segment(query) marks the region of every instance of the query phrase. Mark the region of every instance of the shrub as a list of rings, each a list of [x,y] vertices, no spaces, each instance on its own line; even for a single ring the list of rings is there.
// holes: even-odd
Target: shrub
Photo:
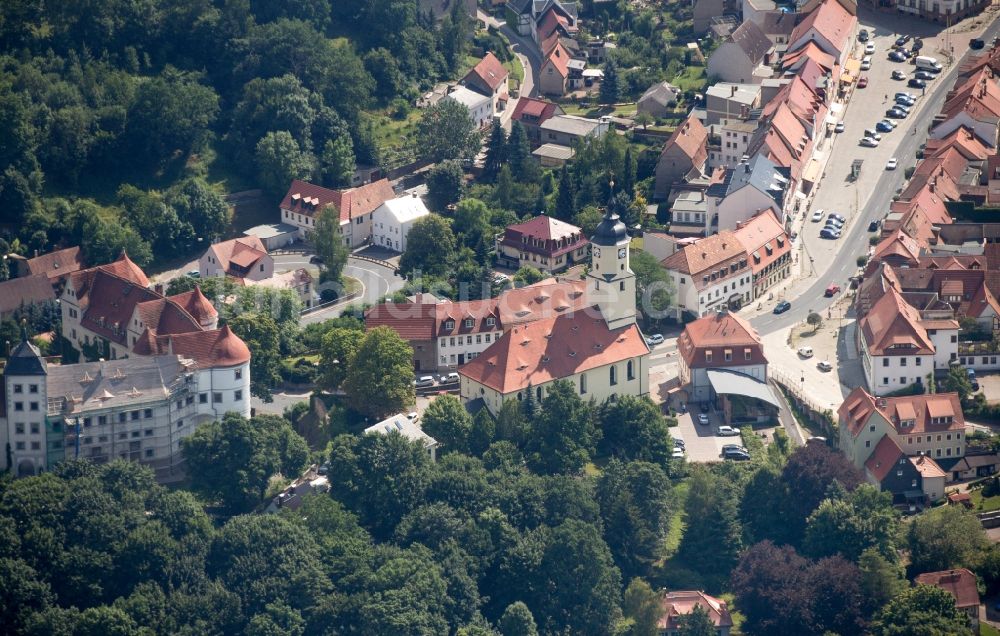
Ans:
[[[284,381],[295,384],[314,384],[318,376],[318,368],[314,363],[304,358],[299,358],[293,362],[290,360],[285,360],[281,362],[280,375]]]

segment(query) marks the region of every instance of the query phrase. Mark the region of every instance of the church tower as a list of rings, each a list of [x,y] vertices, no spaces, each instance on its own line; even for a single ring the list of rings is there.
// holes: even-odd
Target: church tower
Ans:
[[[591,239],[592,248],[591,265],[587,281],[587,289],[589,302],[598,306],[609,329],[614,330],[635,323],[636,315],[635,293],[636,289],[635,274],[630,270],[629,257],[630,238],[625,225],[609,205],[603,218]]]

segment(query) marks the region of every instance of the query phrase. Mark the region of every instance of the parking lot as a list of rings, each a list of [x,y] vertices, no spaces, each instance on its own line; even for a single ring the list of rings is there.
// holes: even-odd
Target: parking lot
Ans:
[[[690,413],[678,414],[678,426],[671,431],[675,437],[679,437],[685,441],[686,459],[690,462],[701,463],[721,461],[722,446],[726,444],[742,444],[740,436],[719,437],[715,435],[716,428],[723,423],[720,413],[709,412],[709,425],[695,424],[699,413],[695,404],[696,413]]]

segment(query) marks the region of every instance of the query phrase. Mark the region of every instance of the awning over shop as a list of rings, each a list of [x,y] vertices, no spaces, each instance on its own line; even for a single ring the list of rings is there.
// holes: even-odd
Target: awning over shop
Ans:
[[[724,370],[708,370],[707,375],[714,392],[719,395],[739,395],[762,401],[780,408],[780,404],[769,385],[745,374]]]
[[[860,74],[861,66],[861,61],[857,59],[848,59],[844,65],[844,73],[850,74],[856,76]]]
[[[816,183],[820,177],[822,167],[820,163],[817,159],[813,158],[809,162],[804,170],[802,176],[803,180],[812,183]]]

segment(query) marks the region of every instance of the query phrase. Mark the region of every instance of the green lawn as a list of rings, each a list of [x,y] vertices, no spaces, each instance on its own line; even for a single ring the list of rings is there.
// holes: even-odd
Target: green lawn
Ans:
[[[1000,510],[1000,496],[996,496],[984,498],[983,496],[982,489],[977,489],[969,492],[970,498],[974,509],[978,512],[988,512],[998,510]]]
[[[980,630],[979,632],[980,636],[1000,636],[1000,630],[999,630],[988,623],[982,622],[980,624]]]
[[[669,81],[683,91],[692,90],[697,92],[703,90],[707,81],[705,74],[705,67],[692,65],[685,68],[684,72],[671,80]]]

